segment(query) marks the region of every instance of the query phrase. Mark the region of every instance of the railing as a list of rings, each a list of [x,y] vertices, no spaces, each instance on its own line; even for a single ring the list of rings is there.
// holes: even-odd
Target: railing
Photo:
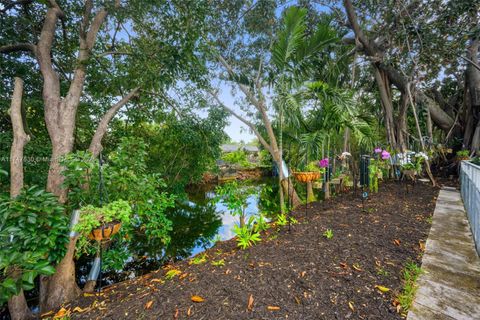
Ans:
[[[480,255],[480,166],[473,164],[468,161],[462,161],[461,164],[460,174],[461,188],[461,194],[467,212],[468,220],[469,220],[478,254]]]

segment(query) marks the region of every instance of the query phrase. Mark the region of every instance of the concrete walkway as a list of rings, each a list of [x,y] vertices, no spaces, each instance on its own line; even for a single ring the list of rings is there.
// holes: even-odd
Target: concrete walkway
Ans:
[[[432,226],[426,244],[426,249],[422,261],[422,270],[424,271],[418,280],[418,287],[413,305],[408,314],[407,320],[427,319],[431,320],[472,319],[480,319],[480,260],[475,249],[471,232],[459,191],[452,188],[445,188],[440,191],[434,212]]]

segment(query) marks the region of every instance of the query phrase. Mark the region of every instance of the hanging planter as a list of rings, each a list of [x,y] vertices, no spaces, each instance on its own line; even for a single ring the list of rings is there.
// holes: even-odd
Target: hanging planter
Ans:
[[[321,175],[321,172],[309,171],[305,171],[307,172],[295,172],[293,173],[297,181],[305,183],[308,182],[314,181],[320,179]]]
[[[99,241],[106,240],[108,239],[117,233],[118,233],[121,227],[121,222],[117,221],[112,221],[92,230],[88,236],[89,239]]]

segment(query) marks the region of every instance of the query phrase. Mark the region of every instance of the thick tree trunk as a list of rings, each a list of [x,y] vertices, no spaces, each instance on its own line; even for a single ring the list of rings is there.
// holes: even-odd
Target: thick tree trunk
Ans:
[[[19,294],[9,299],[8,303],[8,307],[11,319],[14,320],[25,320],[34,319],[34,317],[32,313],[27,304],[23,290],[21,290]]]
[[[480,70],[477,69],[475,65],[479,66],[478,53],[479,55],[480,39],[478,38],[472,38],[468,50],[468,57],[470,61],[467,65],[466,72],[466,81],[465,85],[467,92],[466,99],[468,99],[468,110],[466,114],[467,119],[466,129],[464,137],[464,147],[474,152],[478,151],[480,147]]]
[[[61,261],[56,268],[56,273],[49,277],[42,279],[42,285],[46,286],[45,291],[47,294],[41,298],[41,311],[44,312],[56,309],[61,302],[71,301],[78,297],[81,293],[81,291],[77,285],[75,280],[75,265],[73,260],[73,256],[75,251],[76,237],[75,238],[71,238],[67,247],[67,252],[65,256]]]
[[[407,149],[407,134],[408,130],[407,123],[408,98],[403,92],[401,95],[399,109],[398,116],[396,124],[396,129],[397,147],[401,152],[405,152]]]
[[[10,194],[11,198],[17,197],[20,193],[24,184],[24,174],[23,157],[25,145],[29,142],[30,138],[25,132],[25,129],[23,125],[24,121],[22,114],[22,112],[23,79],[15,77],[14,90],[11,103],[10,114],[13,132],[13,140],[10,157]],[[10,314],[12,320],[19,320],[32,319],[33,315],[27,304],[23,290],[21,290],[18,295],[11,297],[8,301],[8,306]],[[18,273],[13,277],[18,279],[22,275]]]

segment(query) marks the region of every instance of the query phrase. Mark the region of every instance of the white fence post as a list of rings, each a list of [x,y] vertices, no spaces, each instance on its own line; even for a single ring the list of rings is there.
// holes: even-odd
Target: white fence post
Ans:
[[[467,213],[475,243],[478,255],[480,255],[480,166],[473,164],[469,161],[462,161],[460,170],[461,192],[462,197]]]

